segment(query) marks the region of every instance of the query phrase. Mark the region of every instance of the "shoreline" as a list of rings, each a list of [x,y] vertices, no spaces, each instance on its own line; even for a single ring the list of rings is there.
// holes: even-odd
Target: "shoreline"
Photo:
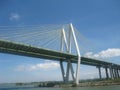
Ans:
[[[2,84],[6,86],[7,85],[18,87],[31,87],[36,88],[37,87],[41,88],[46,87],[53,87],[57,88],[72,87],[88,87],[103,86],[109,86],[116,85],[120,85],[120,79],[116,80],[108,79],[110,80],[107,79],[99,80],[95,79],[97,80],[84,80],[80,81],[80,84],[79,85],[75,85],[72,81],[66,84],[65,84],[61,81],[53,81],[39,82],[35,82],[21,83],[23,82],[15,83],[10,83]]]
[[[106,81],[108,80],[104,81],[99,81],[91,82],[79,83],[81,84],[77,86],[82,87],[88,87],[101,86],[107,86],[116,85],[120,85],[120,82],[110,81]]]
[[[90,81],[80,82],[80,84],[78,85],[68,83],[70,84],[52,84],[54,83],[50,84],[49,84],[45,86],[37,86],[40,87],[62,87],[60,88],[69,87],[88,87],[101,86],[109,86],[116,85],[120,85],[120,80],[103,80],[99,81]]]
[[[58,85],[53,86],[55,87],[89,87],[102,86],[109,86],[116,85],[120,85],[120,80],[104,80],[100,81],[91,81],[79,82],[81,83],[77,86],[74,84],[68,84]]]

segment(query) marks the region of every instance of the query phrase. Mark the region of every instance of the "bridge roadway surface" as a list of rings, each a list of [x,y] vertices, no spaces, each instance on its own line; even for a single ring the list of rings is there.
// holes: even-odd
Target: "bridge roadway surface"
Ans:
[[[77,57],[78,59],[77,55],[75,55],[67,53],[62,52],[49,49],[41,48],[28,45],[25,45],[21,44],[8,41],[0,40],[0,53],[5,53],[19,55],[31,57],[40,58],[44,59],[55,60],[59,61],[62,60],[66,62],[68,61],[66,60],[71,60],[72,63],[77,63]],[[95,59],[85,57],[81,57],[81,64],[93,66],[108,67],[111,65],[116,67],[120,69],[120,65],[108,62]]]

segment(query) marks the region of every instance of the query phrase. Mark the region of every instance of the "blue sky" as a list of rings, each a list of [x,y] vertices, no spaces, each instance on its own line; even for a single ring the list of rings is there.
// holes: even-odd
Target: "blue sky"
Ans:
[[[120,64],[120,53],[119,55],[120,49],[120,35],[119,37],[120,31],[120,1],[118,0],[0,0],[0,26],[15,26],[30,25],[34,25],[55,24],[67,24],[72,22],[73,24],[82,34],[86,38],[94,45],[96,46],[96,53],[89,53],[89,56],[100,57],[98,56],[103,57],[106,59],[106,57],[102,54],[106,55],[109,60],[109,61]],[[51,62],[37,59],[33,58],[3,54],[1,52],[0,57],[0,83],[5,82],[13,82],[26,81],[24,82],[31,81],[53,80],[61,80],[61,75],[59,67],[58,62]],[[90,67],[82,65],[81,68],[81,78],[85,78],[85,74],[87,78],[92,78],[97,77],[97,69],[94,67]],[[49,68],[50,70],[44,68],[42,65],[46,65],[49,66],[48,63],[51,63],[51,66],[55,64],[55,68]],[[30,70],[31,66],[35,68],[35,70],[31,69]],[[112,57],[110,57],[110,56],[112,52]],[[85,73],[87,72],[91,72],[92,73]],[[54,72],[54,75],[50,75],[53,74]]]

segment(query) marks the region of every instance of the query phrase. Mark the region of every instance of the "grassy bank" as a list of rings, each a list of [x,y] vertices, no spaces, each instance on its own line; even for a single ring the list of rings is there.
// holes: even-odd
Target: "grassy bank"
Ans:
[[[74,84],[70,84],[74,82],[70,81],[70,82],[66,84],[65,85],[63,81],[47,81],[45,82],[38,82],[24,83],[16,83],[16,86],[22,86],[31,85],[35,87],[74,87],[77,85]],[[101,79],[103,80],[97,79],[93,79],[95,80],[81,80],[79,85],[78,86],[82,87],[91,86],[101,86],[116,85],[120,85],[120,79],[115,80],[111,79]]]

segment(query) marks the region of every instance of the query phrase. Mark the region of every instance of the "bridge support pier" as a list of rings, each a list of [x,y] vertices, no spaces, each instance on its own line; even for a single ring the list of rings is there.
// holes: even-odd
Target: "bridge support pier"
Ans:
[[[118,80],[119,76],[118,69],[116,66],[115,71],[116,77]]]
[[[67,69],[65,74],[65,72],[63,64],[63,62],[64,61],[60,60],[60,65],[63,79],[64,83],[68,83],[69,81],[70,71],[71,69],[72,78],[75,83],[75,79],[73,67],[71,61],[70,63],[70,59],[67,63]]]
[[[117,68],[118,79],[119,77],[120,79],[119,69]]]
[[[119,74],[118,67],[116,68],[117,74],[118,79],[120,77]]]
[[[109,79],[108,69],[109,68],[105,67],[106,77],[106,79]]]
[[[115,67],[114,71],[115,69],[115,79],[119,78],[118,77],[117,70]]]
[[[118,69],[119,79],[120,77],[120,69]]]
[[[116,67],[114,67],[114,71],[115,79],[119,78],[118,77]]]
[[[114,68],[115,78],[116,80],[117,78],[117,73],[116,68]]]
[[[113,79],[115,79],[115,75],[114,68],[112,66],[112,71]]]
[[[114,79],[112,67],[110,66],[109,70],[110,72],[111,79]]]
[[[118,67],[118,71],[119,77],[120,79],[120,71]]]
[[[61,48],[60,49],[62,53],[65,49],[67,53],[71,53],[71,42],[72,42],[71,38],[73,38],[74,44],[75,45],[78,58],[78,61],[76,71],[76,78],[74,75],[74,71],[72,65],[72,64],[69,58],[66,58],[67,61],[68,59],[67,66],[67,70],[65,74],[62,61],[60,61],[60,64],[63,78],[64,82],[68,82],[69,80],[69,71],[71,68],[71,72],[73,80],[77,86],[78,84],[79,86],[79,70],[80,66],[81,58],[80,52],[78,44],[74,30],[73,26],[72,25],[71,23],[70,26],[69,35],[66,35],[65,31],[66,30],[62,29],[61,38]],[[64,46],[65,44],[65,48],[64,50]],[[67,36],[69,37],[66,37]]]
[[[99,66],[97,66],[99,73],[99,79],[102,79],[101,71],[101,67]]]
[[[60,64],[62,75],[64,83],[66,79],[65,80],[65,76],[66,78],[65,73],[62,60],[60,60]]]

